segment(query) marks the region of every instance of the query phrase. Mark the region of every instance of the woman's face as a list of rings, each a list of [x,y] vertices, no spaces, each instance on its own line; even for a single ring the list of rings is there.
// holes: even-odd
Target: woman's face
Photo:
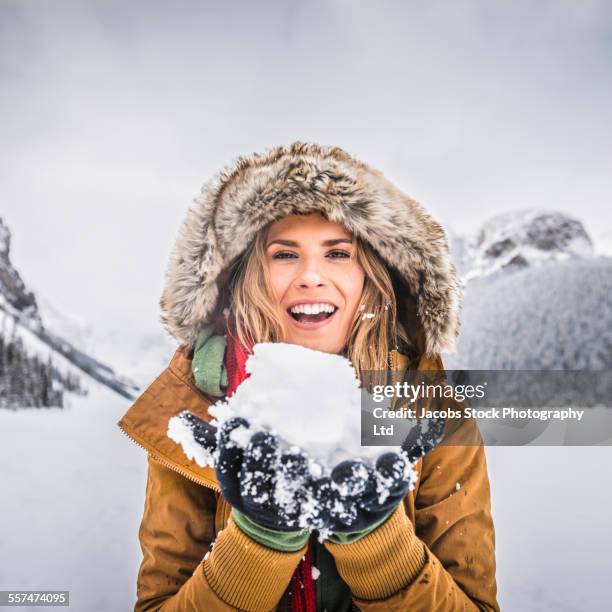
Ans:
[[[342,225],[327,220],[317,212],[309,215],[293,215],[285,217],[270,225],[266,242],[266,257],[272,293],[285,333],[285,342],[329,353],[339,353],[344,347],[348,337],[349,329],[363,289],[365,276],[362,268],[356,260],[356,249],[349,235]]]

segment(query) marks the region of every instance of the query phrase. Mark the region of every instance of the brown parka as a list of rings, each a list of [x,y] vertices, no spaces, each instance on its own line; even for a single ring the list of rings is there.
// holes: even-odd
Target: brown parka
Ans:
[[[168,420],[184,408],[209,421],[207,410],[212,401],[195,387],[189,357],[181,350],[177,350],[169,366],[128,410],[119,423],[125,433],[148,452],[148,473],[144,513],[139,533],[143,556],[138,576],[136,612],[155,610],[186,612],[199,610],[225,612],[236,609],[221,600],[207,581],[203,560],[217,536],[227,526],[231,508],[221,495],[214,471],[187,459],[181,448],[166,436]],[[419,476],[415,489],[405,496],[403,507],[419,538],[426,545],[427,561],[415,580],[397,593],[383,600],[371,601],[354,598],[355,606],[364,612],[409,611],[500,610],[496,600],[495,559],[495,539],[490,507],[490,493],[484,449],[474,419],[466,419],[457,424],[454,419],[448,422],[450,437],[415,465]],[[289,610],[288,581],[303,552],[297,554],[268,551],[253,541],[251,546],[262,555],[262,567],[243,569],[244,577],[237,576],[238,581],[250,579],[268,589],[275,570],[286,580],[279,591],[283,594],[275,610]],[[408,361],[402,354],[393,353],[393,362],[401,373]],[[440,367],[440,362],[421,359],[419,369],[430,371]]]
[[[215,401],[196,388],[190,366],[197,329],[210,319],[226,281],[225,271],[261,227],[286,214],[321,212],[331,220],[342,222],[349,231],[370,243],[390,266],[398,304],[398,314],[412,341],[410,356],[391,350],[390,358],[396,377],[408,369],[443,371],[440,350],[451,350],[458,330],[458,288],[443,231],[416,202],[400,192],[379,173],[339,149],[296,143],[261,155],[242,158],[205,185],[195,207],[189,211],[174,251],[161,301],[164,325],[180,344],[168,366],[127,411],[119,423],[121,430],[149,453],[146,498],[139,535],[143,558],[138,574],[136,612],[148,610],[178,611],[290,610],[289,581],[307,547],[294,553],[274,551],[252,540],[235,525],[212,468],[203,468],[185,456],[181,447],[166,435],[169,419],[186,409],[209,421],[208,407]],[[323,543],[333,557],[339,574],[351,590],[354,609],[366,612],[397,610],[500,610],[496,599],[495,540],[485,453],[474,419],[448,419],[446,441],[417,463],[418,480],[388,521],[365,537],[351,544]]]

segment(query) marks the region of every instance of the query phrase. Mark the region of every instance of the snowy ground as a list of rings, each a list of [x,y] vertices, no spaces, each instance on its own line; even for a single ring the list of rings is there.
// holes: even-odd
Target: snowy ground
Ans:
[[[0,508],[0,589],[50,589],[71,591],[71,609],[86,612],[131,610],[134,604],[136,575],[140,558],[137,534],[144,500],[145,474],[145,453],[120,433],[115,423],[130,403],[96,384],[88,398],[77,398],[67,410],[23,410],[16,413],[0,409],[0,459],[3,493]],[[608,525],[612,499],[609,472],[612,456],[611,447],[487,448],[497,537],[499,599],[503,610],[532,611],[604,610],[609,606],[609,578],[612,573],[612,531]]]
[[[144,452],[121,433],[115,424],[130,403],[111,391],[93,383],[89,398],[71,398],[73,406],[67,409],[28,409],[15,412],[0,409],[0,456],[2,491],[0,510],[0,589],[31,589],[70,590],[70,609],[87,612],[129,610],[133,608],[137,567],[140,560],[137,531],[143,508],[146,469]]]
[[[612,464],[612,447],[545,447],[490,447],[486,449],[491,485],[496,534],[499,598],[502,610],[525,612],[551,610],[562,611],[609,610],[612,567],[612,530],[609,523],[612,506],[610,471]]]

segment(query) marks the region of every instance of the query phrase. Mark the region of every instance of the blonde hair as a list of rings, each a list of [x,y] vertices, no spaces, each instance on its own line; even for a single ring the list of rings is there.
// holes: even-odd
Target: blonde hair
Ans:
[[[386,265],[370,245],[358,238],[354,238],[355,255],[365,274],[364,287],[350,327],[342,354],[350,360],[360,378],[362,371],[390,369],[389,350],[410,347],[411,343],[402,324],[397,319],[397,302],[392,280]],[[247,249],[231,268],[222,306],[229,308],[229,317],[241,343],[282,342],[284,331],[278,320],[278,313],[269,291],[270,286],[266,261],[266,242],[269,225],[259,231]]]

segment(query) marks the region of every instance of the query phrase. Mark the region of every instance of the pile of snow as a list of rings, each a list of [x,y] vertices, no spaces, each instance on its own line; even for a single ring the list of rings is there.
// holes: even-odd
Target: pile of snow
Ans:
[[[209,412],[214,418],[210,423],[220,429],[224,422],[234,417],[242,417],[251,423],[251,431],[241,426],[232,432],[232,439],[245,447],[254,431],[265,430],[278,437],[282,450],[302,451],[310,457],[313,473],[317,476],[329,475],[334,466],[346,459],[360,459],[373,462],[383,452],[402,450],[399,446],[361,446],[361,393],[360,382],[349,360],[342,356],[318,351],[292,344],[278,343],[259,343],[254,346],[253,353],[246,361],[246,370],[250,375],[238,388],[233,396],[210,407]],[[175,418],[169,424],[169,434],[174,440],[182,426]],[[210,465],[210,456],[198,454],[196,459],[203,465]],[[188,440],[181,439],[192,455],[197,454]]]
[[[400,451],[400,447],[361,447],[361,391],[359,379],[349,360],[342,356],[309,349],[295,344],[275,343],[262,343],[256,345],[246,364],[246,369],[250,376],[238,388],[236,392],[228,401],[218,403],[208,411],[216,419],[212,423],[219,426],[230,417],[239,416],[249,420],[254,430],[268,430],[288,445],[301,448],[319,466],[323,475],[327,475],[341,460],[359,458],[372,461],[384,451],[391,450]]]

